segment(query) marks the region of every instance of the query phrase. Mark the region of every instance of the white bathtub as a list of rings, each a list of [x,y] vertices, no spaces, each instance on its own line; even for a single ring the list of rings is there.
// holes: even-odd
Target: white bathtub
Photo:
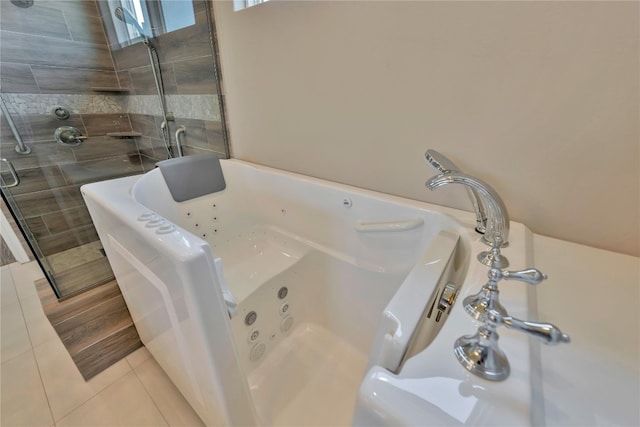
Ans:
[[[234,160],[221,161],[227,186],[223,191],[180,203],[174,202],[158,168],[144,175],[84,185],[82,192],[142,341],[207,425],[248,425],[487,424],[529,425],[537,419],[530,377],[535,370],[535,349],[523,334],[501,330],[501,346],[511,359],[511,379],[495,384],[472,376],[459,365],[452,352],[453,342],[461,335],[474,333],[477,326],[457,305],[437,323],[427,313],[444,281],[456,282],[459,298],[477,292],[486,279],[486,268],[475,260],[476,253],[486,249],[473,230],[475,219],[472,214],[328,182]],[[510,245],[504,252],[515,269],[532,266],[531,235],[522,224],[511,223]],[[505,285],[500,298],[512,316],[534,319],[525,284]],[[223,280],[238,304],[231,320],[222,294]],[[246,325],[252,312],[256,313],[254,324]]]

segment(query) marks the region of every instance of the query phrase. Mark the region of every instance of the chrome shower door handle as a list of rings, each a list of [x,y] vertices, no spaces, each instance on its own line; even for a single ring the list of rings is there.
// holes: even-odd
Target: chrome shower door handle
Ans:
[[[20,179],[13,165],[9,160],[5,158],[1,158],[0,161],[5,163],[8,167],[10,173],[14,181],[13,183],[4,185],[1,187],[6,188],[10,188],[18,186],[20,183]]]

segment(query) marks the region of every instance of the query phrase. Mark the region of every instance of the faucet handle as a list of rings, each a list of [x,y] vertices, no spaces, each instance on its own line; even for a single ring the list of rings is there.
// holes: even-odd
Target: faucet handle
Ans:
[[[514,280],[521,281],[526,283],[535,285],[540,283],[548,278],[546,274],[535,268],[528,269],[516,271],[502,270],[492,269],[489,273],[497,273],[496,280]]]
[[[521,320],[510,316],[504,316],[500,313],[494,310],[487,311],[487,321],[492,323],[497,326],[499,325],[522,332],[527,333],[539,339],[544,343],[550,345],[555,345],[561,343],[569,343],[570,339],[569,335],[565,334],[557,327],[550,323],[541,323]]]
[[[478,329],[476,335],[460,337],[454,344],[454,354],[463,367],[475,375],[491,381],[503,381],[509,376],[510,370],[509,362],[504,352],[499,348],[498,341],[497,327],[502,326],[532,335],[549,345],[570,342],[570,337],[553,324],[524,321],[492,309],[486,311],[483,323]]]
[[[547,279],[547,275],[539,270],[533,268],[516,271],[510,271],[503,268],[508,267],[508,261],[502,257],[500,249],[503,243],[500,236],[496,236],[495,238],[489,255],[484,255],[484,258],[490,258],[490,269],[488,273],[489,279],[497,283],[501,280],[516,280],[525,282],[529,284],[538,284]],[[482,253],[478,256],[479,260],[481,256],[486,253]]]

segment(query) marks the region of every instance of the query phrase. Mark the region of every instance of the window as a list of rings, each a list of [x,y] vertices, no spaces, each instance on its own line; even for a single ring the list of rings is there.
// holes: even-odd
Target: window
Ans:
[[[111,43],[117,42],[121,47],[141,40],[145,36],[152,37],[184,28],[195,24],[195,12],[192,0],[107,0],[108,13],[104,14],[111,17],[117,40],[110,40]],[[117,12],[118,8],[122,8],[120,16]],[[99,6],[104,7],[102,1]]]
[[[238,11],[252,6],[254,6],[265,2],[269,0],[234,0],[234,11]]]

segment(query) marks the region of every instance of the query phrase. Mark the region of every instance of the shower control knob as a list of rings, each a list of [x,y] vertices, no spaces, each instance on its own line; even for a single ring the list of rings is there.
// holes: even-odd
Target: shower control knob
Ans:
[[[77,128],[70,126],[63,126],[57,128],[54,133],[54,139],[60,144],[65,146],[74,147],[80,145],[81,142],[87,138],[86,136],[82,136],[80,132]]]

